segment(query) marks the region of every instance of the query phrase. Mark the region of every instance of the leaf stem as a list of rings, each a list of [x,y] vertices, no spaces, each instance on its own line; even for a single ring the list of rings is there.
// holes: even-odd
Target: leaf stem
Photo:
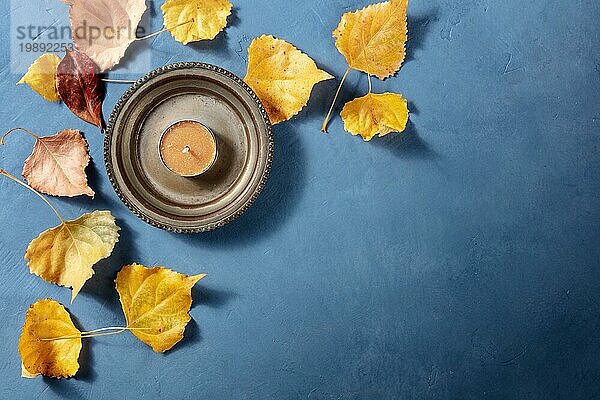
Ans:
[[[91,331],[83,332],[79,335],[63,336],[51,338],[42,338],[38,341],[53,341],[62,340],[79,339],[83,339],[97,337],[114,335],[119,334],[125,331],[146,330],[151,330],[151,328],[141,328],[119,327],[109,327],[105,328],[96,329]],[[111,331],[113,332],[106,332]]]
[[[321,132],[326,133],[327,131],[327,125],[329,121],[332,112],[334,108],[335,104],[340,92],[343,85],[351,69],[349,66],[342,78],[338,87],[332,103],[330,108],[326,116],[321,129]]]
[[[371,74],[368,73],[367,75],[368,77],[368,86],[369,88],[368,93],[370,94],[372,91],[372,87]]]
[[[27,133],[33,137],[37,139],[41,138],[36,134],[27,129],[19,127],[15,127],[17,128],[14,128],[5,133],[0,140],[0,145],[4,145],[5,138],[11,133],[15,131],[19,130],[23,131]]]
[[[109,83],[122,83],[133,84],[137,82],[134,80],[128,80],[114,79],[102,78],[101,81]]]
[[[65,223],[64,219],[62,217],[58,212],[52,205],[44,196],[27,184],[0,168],[0,175],[3,175],[8,178],[28,189],[34,193],[44,201],[52,210],[63,224]]]
[[[158,31],[148,35],[140,37],[135,38],[136,41],[145,40],[153,37],[165,32],[170,31],[181,26],[194,22],[195,21],[192,17],[192,19],[182,23],[176,25],[170,28],[164,28]]]

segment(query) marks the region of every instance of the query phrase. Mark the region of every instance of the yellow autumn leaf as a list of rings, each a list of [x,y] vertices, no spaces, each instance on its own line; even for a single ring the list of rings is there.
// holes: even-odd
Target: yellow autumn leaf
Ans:
[[[273,124],[279,123],[288,120],[298,113],[308,102],[314,85],[322,81],[334,78],[330,74],[317,68],[314,61],[291,44],[271,36],[264,35],[253,40],[248,50],[249,57],[247,74],[244,80],[254,91],[262,102]]]
[[[336,47],[346,57],[349,67],[376,76],[380,79],[385,79],[398,71],[405,57],[405,45],[407,38],[407,10],[408,0],[393,0],[371,5],[355,12],[350,12],[343,15],[338,26],[332,34],[336,39]]]
[[[164,24],[166,28],[175,27],[170,30],[174,38],[185,45],[191,42],[202,40],[211,40],[215,38],[219,32],[223,30],[227,24],[227,17],[231,14],[232,4],[226,0],[166,0],[161,8],[163,12]]]
[[[44,299],[32,304],[27,312],[19,342],[18,348],[22,361],[22,377],[32,378],[39,374],[47,377],[60,378],[66,378],[74,376],[79,369],[78,359],[82,347],[81,332],[75,327],[67,310],[59,303],[50,299]],[[54,340],[45,340],[59,338],[69,337],[68,339]]]
[[[27,72],[17,84],[27,84],[37,93],[47,100],[52,102],[59,101],[60,98],[56,88],[56,71],[61,59],[53,54],[47,53],[42,55],[29,67]]]
[[[32,379],[35,378],[41,374],[38,374],[30,373],[25,367],[23,363],[21,365],[21,372],[22,370],[21,376],[24,378]]]
[[[344,125],[345,130],[354,135],[361,135],[365,141],[371,140],[375,135],[384,136],[391,132],[401,132],[405,129],[408,119],[409,111],[407,105],[407,100],[398,94],[392,93],[376,94],[370,93],[365,96],[353,100],[347,103],[342,110],[341,115]]]
[[[93,265],[111,254],[119,237],[118,233],[119,227],[115,224],[115,220],[109,211],[94,211],[71,221],[64,221],[58,226],[44,232],[30,243],[25,254],[25,258],[32,273],[49,282],[72,288],[72,301],[88,279],[94,274]]]
[[[192,302],[191,290],[196,283],[206,275],[187,276],[163,267],[147,268],[137,263],[123,267],[117,275],[115,282],[127,323],[127,326],[137,338],[148,345],[156,352],[164,352],[170,349],[183,338],[185,328],[191,318],[189,314]]]

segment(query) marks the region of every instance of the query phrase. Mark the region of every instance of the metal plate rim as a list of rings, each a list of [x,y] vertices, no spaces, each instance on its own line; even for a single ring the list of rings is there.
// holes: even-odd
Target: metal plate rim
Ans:
[[[185,234],[191,234],[211,231],[226,225],[244,214],[254,203],[263,190],[271,171],[274,149],[274,143],[271,124],[267,112],[256,94],[243,80],[234,74],[220,67],[211,64],[199,62],[179,62],[166,65],[151,71],[142,77],[126,90],[117,102],[110,115],[106,128],[104,142],[104,160],[109,180],[118,197],[134,215],[143,221],[157,228],[174,233]],[[214,222],[199,227],[189,228],[184,228],[166,224],[149,217],[126,198],[116,180],[110,152],[114,126],[127,101],[134,93],[153,78],[172,71],[186,69],[204,69],[223,75],[232,80],[245,90],[256,104],[262,116],[266,126],[268,152],[263,173],[253,193],[243,206],[234,213]]]

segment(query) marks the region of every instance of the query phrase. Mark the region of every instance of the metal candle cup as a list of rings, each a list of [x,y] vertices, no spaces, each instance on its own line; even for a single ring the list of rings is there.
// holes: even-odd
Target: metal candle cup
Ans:
[[[198,176],[208,171],[216,162],[218,151],[216,138],[212,131],[207,127],[199,122],[191,120],[183,120],[175,123],[168,127],[162,134],[159,146],[160,157],[164,165],[172,172],[183,177],[193,177]]]

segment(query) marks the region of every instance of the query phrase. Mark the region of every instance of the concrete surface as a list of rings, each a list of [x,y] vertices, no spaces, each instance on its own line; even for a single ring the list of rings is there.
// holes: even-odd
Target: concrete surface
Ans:
[[[243,218],[216,232],[193,236],[178,236],[157,230],[136,219],[117,199],[107,179],[102,158],[102,135],[93,127],[75,118],[64,105],[47,103],[25,87],[14,85],[20,77],[10,66],[31,56],[10,53],[8,36],[16,35],[10,23],[12,13],[41,13],[43,24],[66,19],[67,7],[58,0],[17,1],[15,7],[3,1],[0,12],[3,17],[0,78],[2,131],[19,125],[45,135],[67,127],[84,130],[94,162],[89,171],[97,199],[51,199],[67,219],[97,208],[113,210],[123,234],[112,258],[96,265],[96,274],[70,308],[80,327],[86,330],[125,323],[112,281],[121,265],[135,261],[148,265],[166,265],[185,273],[209,273],[194,292],[193,320],[182,343],[166,355],[157,355],[129,333],[90,341],[81,357],[82,369],[75,380],[21,379],[17,344],[26,309],[37,299],[51,297],[68,305],[71,291],[47,283],[29,273],[22,256],[30,239],[58,222],[41,201],[11,182],[0,178],[0,265],[3,277],[0,294],[0,398],[169,399],[600,399],[600,302],[600,154],[600,4],[595,0],[458,0],[410,1],[408,60],[396,78],[374,83],[375,91],[400,91],[410,100],[411,122],[406,133],[366,142],[343,132],[339,117],[334,118],[327,136],[318,131],[337,83],[332,81],[316,87],[308,107],[296,118],[275,127],[276,151],[272,176],[260,200]],[[330,35],[342,13],[369,4],[359,0],[239,0],[226,32],[210,43],[182,46],[165,33],[129,52],[125,66],[110,74],[115,78],[137,78],[136,68],[146,70],[171,62],[191,60],[217,64],[241,76],[245,75],[248,44],[265,32],[292,42],[337,77],[347,68]],[[16,134],[0,152],[0,166],[18,175],[33,143],[29,136]],[[366,92],[366,78],[353,71],[343,92],[343,101]],[[107,116],[127,85],[109,84],[104,110]],[[161,29],[160,0],[149,2],[151,29]]]

